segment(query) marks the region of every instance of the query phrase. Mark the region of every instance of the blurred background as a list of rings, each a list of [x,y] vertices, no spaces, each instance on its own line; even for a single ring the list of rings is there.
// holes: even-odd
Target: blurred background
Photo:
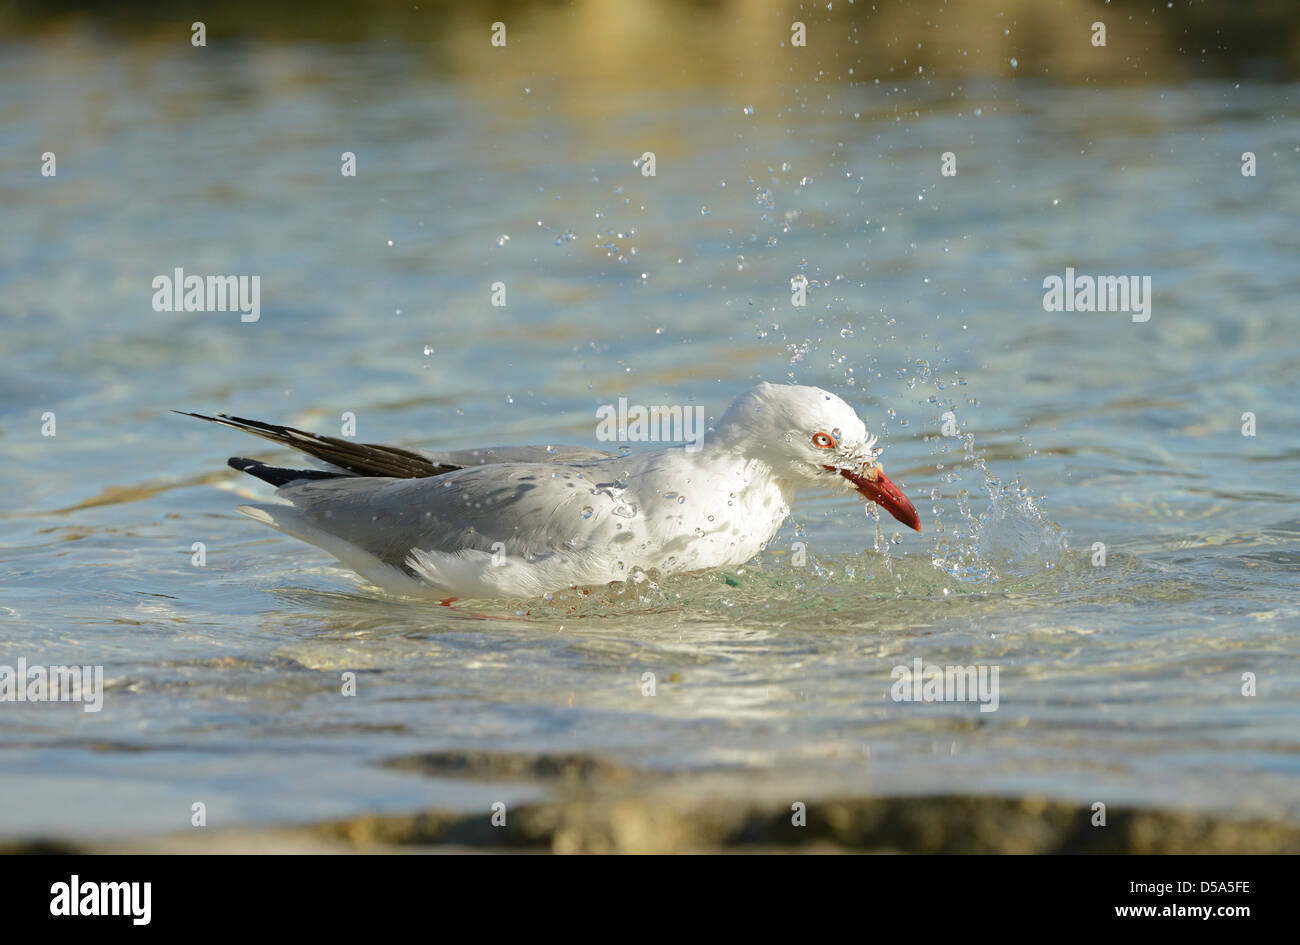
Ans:
[[[188,831],[191,803],[207,802],[212,825],[264,827],[425,808],[474,814],[491,802],[560,804],[575,777],[589,796],[686,805],[680,843],[729,804],[965,793],[1296,822],[1300,685],[1296,596],[1300,414],[1296,404],[1300,7],[1288,2],[593,2],[228,4],[12,2],[0,10],[0,480],[0,662],[104,663],[109,687],[102,714],[65,706],[0,706],[0,836],[111,840]],[[596,407],[605,403],[702,404],[712,419],[756,380],[818,384],[845,396],[883,439],[885,466],[921,509],[925,535],[903,536],[862,506],[810,495],[769,551],[741,575],[687,577],[599,601],[501,602],[465,615],[387,599],[362,587],[325,555],[239,518],[232,507],[267,490],[223,467],[227,455],[289,456],[166,411],[225,412],[337,434],[343,412],[355,413],[357,439],[433,448],[594,440]],[[905,705],[888,700],[890,667],[914,658],[1002,665],[1002,708],[987,718],[968,705]],[[1152,277],[1152,317],[1044,311],[1042,280],[1065,272]],[[185,272],[261,276],[261,314],[153,311],[154,277]],[[339,699],[342,671],[362,673],[361,698]],[[670,681],[650,700],[638,688],[644,670]],[[791,280],[808,280],[807,307],[791,306]],[[672,845],[653,830],[630,848]],[[1258,676],[1259,696],[1240,694],[1245,672]],[[795,541],[811,552],[808,566],[790,563]]]

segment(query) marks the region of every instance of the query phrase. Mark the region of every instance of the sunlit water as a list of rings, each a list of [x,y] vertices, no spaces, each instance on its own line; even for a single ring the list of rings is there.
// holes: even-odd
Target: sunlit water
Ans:
[[[593,754],[649,772],[678,773],[677,789],[790,800],[883,792],[969,791],[1300,816],[1300,743],[1297,314],[1300,111],[1293,86],[1222,83],[1074,89],[1022,81],[770,87],[750,102],[741,86],[674,91],[455,81],[399,47],[207,49],[206,57],[75,38],[0,55],[0,314],[3,318],[0,662],[104,664],[109,687],[101,714],[66,705],[0,705],[0,832],[74,835],[183,830],[200,800],[212,825],[276,823],[428,805],[467,809],[545,796],[540,786],[430,779],[381,764],[409,754],[454,749]],[[358,439],[431,447],[560,442],[594,445],[595,407],[614,401],[703,404],[712,418],[756,379],[821,384],[847,397],[882,438],[886,468],[916,502],[926,531],[919,537],[843,497],[806,496],[768,550],[745,568],[552,598],[439,607],[373,592],[323,554],[239,517],[232,507],[270,490],[223,467],[228,455],[290,459],[271,445],[167,413],[168,408],[223,411],[337,433],[343,411],[356,413]],[[262,317],[152,311],[150,280],[173,270],[262,275]],[[1044,312],[1041,280],[1070,266],[1081,272],[1152,276],[1153,317]],[[893,702],[891,669],[915,660],[1000,667],[1000,708]],[[810,280],[807,308],[790,306],[790,281]],[[37,155],[57,151],[58,177],[39,177]],[[339,175],[340,152],[358,154],[358,178]],[[653,179],[632,164],[646,149],[658,152]],[[1258,154],[1259,177],[1240,176],[1241,151]],[[940,177],[939,154],[957,152],[959,175]],[[507,307],[488,304],[495,281],[508,285]],[[357,696],[339,695],[347,671],[358,673]],[[57,437],[40,435],[44,412],[57,415]],[[206,544],[206,567],[191,565],[192,543]],[[1245,411],[1257,415],[1257,436],[1241,435]]]

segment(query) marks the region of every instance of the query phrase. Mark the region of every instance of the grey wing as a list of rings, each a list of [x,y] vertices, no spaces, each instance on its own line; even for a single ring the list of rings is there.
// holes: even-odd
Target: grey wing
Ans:
[[[403,568],[412,549],[446,551],[473,550],[492,552],[499,541],[508,555],[532,556],[582,546],[609,526],[609,513],[618,503],[596,483],[610,476],[599,462],[588,465],[502,463],[464,468],[435,477],[412,479],[365,477],[302,482],[279,489],[277,495],[292,502],[292,510],[281,506],[257,506],[274,517],[274,527],[318,544],[312,535],[323,533],[367,552],[386,564]]]

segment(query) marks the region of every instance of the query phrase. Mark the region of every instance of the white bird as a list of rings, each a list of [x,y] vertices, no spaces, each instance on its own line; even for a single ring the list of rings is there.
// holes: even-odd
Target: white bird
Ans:
[[[662,575],[741,565],[762,550],[780,528],[798,491],[809,488],[861,494],[919,533],[916,508],[882,472],[877,444],[853,409],[839,396],[814,387],[762,383],[736,400],[696,452],[679,446],[626,455],[579,447],[526,446],[431,452],[365,444],[229,416],[188,415],[234,427],[295,448],[333,466],[329,471],[278,468],[235,456],[228,464],[278,487],[275,494],[286,503],[238,507],[247,516],[325,550],[374,584],[397,593],[454,599],[532,597],[569,588],[617,582],[654,569]]]

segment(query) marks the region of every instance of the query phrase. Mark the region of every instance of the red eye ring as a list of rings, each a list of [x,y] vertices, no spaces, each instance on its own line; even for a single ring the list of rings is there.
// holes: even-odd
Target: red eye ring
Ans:
[[[817,432],[812,436],[813,445],[819,448],[826,449],[831,449],[835,447],[836,442],[834,437],[824,432]]]

